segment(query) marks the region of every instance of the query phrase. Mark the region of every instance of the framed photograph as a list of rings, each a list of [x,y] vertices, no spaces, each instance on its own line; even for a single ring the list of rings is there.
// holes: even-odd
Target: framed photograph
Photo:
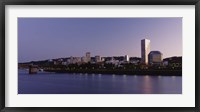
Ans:
[[[159,112],[164,110],[174,112],[191,112],[200,110],[199,99],[199,72],[198,68],[199,44],[199,16],[200,4],[199,0],[182,0],[178,1],[138,0],[133,1],[125,0],[108,1],[102,0],[62,0],[58,1],[54,0],[27,1],[21,0],[10,0],[8,1],[1,1],[1,56],[0,66],[1,76],[0,96],[1,102],[0,106],[2,111],[68,111],[131,111],[135,112],[140,111],[144,112],[153,111]]]

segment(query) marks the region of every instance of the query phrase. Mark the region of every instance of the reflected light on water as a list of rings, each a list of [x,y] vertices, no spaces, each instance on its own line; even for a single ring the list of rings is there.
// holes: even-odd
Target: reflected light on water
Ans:
[[[176,76],[172,76],[172,80],[175,81],[176,80]]]
[[[112,77],[115,78],[115,74],[113,74]]]
[[[163,77],[162,76],[158,76],[159,79]]]
[[[59,74],[53,73],[40,73],[40,72],[36,75],[29,75],[27,71],[19,71],[18,80],[18,94],[181,94],[182,92],[182,77],[180,76],[165,76],[159,75],[161,76],[141,75],[134,75],[124,74],[120,75],[114,74],[97,74],[91,73],[93,74],[87,73],[89,74],[81,73],[67,73]]]
[[[98,74],[98,77],[101,78],[101,74]]]
[[[92,80],[96,79],[95,78],[95,74],[93,72],[92,74]]]
[[[123,82],[126,83],[127,81],[127,76],[125,75],[123,75]]]
[[[112,74],[111,80],[112,78],[111,82],[112,81],[111,85],[112,83],[112,88],[114,88],[118,87],[116,83],[117,82],[116,77],[118,77],[114,74]]]
[[[152,83],[150,78],[147,74],[144,78],[144,82],[143,80],[144,84],[143,82],[144,93],[149,94],[151,94],[153,92],[152,89]]]

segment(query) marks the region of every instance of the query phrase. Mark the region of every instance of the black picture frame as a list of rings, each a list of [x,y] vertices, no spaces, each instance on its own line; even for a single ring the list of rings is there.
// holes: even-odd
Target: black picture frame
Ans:
[[[65,112],[63,111],[72,112],[80,111],[87,112],[198,112],[200,111],[199,96],[200,92],[199,91],[200,84],[199,69],[199,58],[200,54],[199,50],[200,44],[200,30],[200,0],[0,0],[0,36],[1,34],[0,43],[0,96],[0,109],[1,111],[10,112],[24,112],[29,111],[34,112],[32,111],[43,112]],[[119,107],[66,107],[14,107],[5,107],[5,75],[5,58],[6,60],[5,53],[5,20],[5,6],[7,5],[195,5],[195,59],[195,107]]]

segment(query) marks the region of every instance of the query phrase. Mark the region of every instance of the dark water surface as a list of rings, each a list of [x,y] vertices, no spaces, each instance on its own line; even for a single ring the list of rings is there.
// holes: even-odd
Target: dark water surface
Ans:
[[[38,74],[30,75],[29,76],[28,71],[24,70],[19,70],[18,81],[18,93],[21,94],[181,94],[182,92],[182,77],[180,76],[151,76],[147,75],[143,76],[133,75],[128,75],[96,74],[91,74],[69,73],[64,73],[60,74],[56,73],[40,72]]]

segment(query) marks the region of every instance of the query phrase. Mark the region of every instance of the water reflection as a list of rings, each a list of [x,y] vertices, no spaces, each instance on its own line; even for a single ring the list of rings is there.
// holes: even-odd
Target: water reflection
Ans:
[[[114,73],[112,76],[112,81],[115,81],[116,77],[116,75]]]
[[[98,74],[98,77],[101,78],[101,74]]]
[[[153,89],[152,88],[152,83],[151,78],[147,75],[145,77],[144,75],[143,87],[144,89],[144,93],[148,94],[152,93]]]
[[[147,75],[145,76],[131,75],[123,74],[125,75],[105,74],[91,74],[79,73],[75,74],[73,73],[69,74],[65,73],[63,74],[43,73],[39,73],[35,75],[30,75],[29,76],[27,72],[20,72],[19,76],[18,77],[18,82],[19,94],[164,94],[181,94],[182,92],[182,77],[178,76],[152,76]]]
[[[125,75],[123,75],[123,81],[125,84],[127,80],[127,76]]]
[[[172,76],[172,80],[175,81],[176,80],[176,76]]]
[[[159,79],[163,78],[161,77],[163,76],[158,76]]]

